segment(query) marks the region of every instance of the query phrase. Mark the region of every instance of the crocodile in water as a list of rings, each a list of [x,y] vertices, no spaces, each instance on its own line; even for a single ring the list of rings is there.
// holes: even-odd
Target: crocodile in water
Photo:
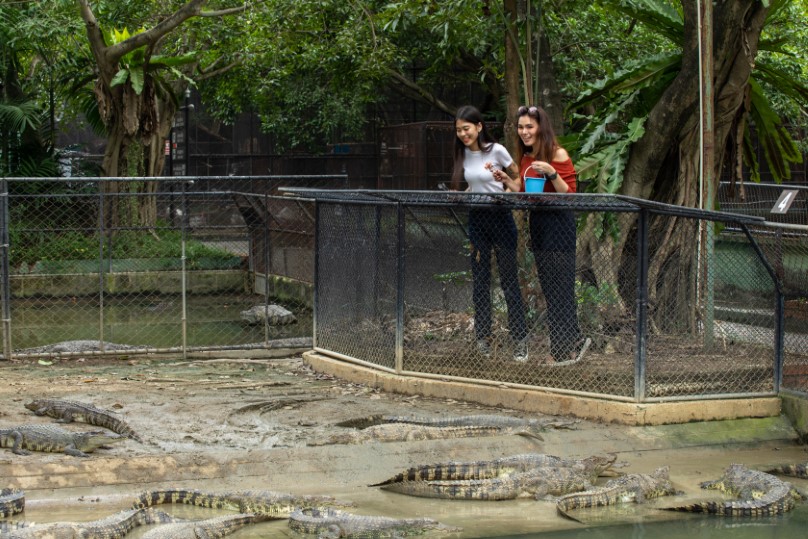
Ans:
[[[143,441],[126,422],[120,419],[112,412],[98,408],[92,405],[68,400],[46,399],[35,399],[24,406],[39,416],[46,416],[54,418],[63,423],[81,422],[106,428],[121,435],[135,440],[142,443]]]
[[[280,519],[286,519],[294,509],[304,507],[339,506],[344,507],[354,505],[348,502],[341,502],[329,496],[296,495],[287,493],[268,491],[238,491],[217,493],[186,489],[167,489],[143,492],[134,503],[134,508],[147,507],[160,504],[182,504],[213,508],[234,510],[240,513],[258,514]]]
[[[728,516],[768,516],[784,514],[794,508],[796,500],[802,499],[800,495],[792,485],[768,473],[749,469],[740,464],[731,464],[725,471],[724,475],[717,480],[700,483],[702,488],[718,490],[740,498],[736,500],[719,500],[699,502],[683,506],[664,508],[665,510],[704,513]]]
[[[24,491],[16,488],[3,488],[0,492],[0,518],[6,518],[24,511],[25,503]]]
[[[808,462],[806,463],[786,464],[775,467],[764,471],[767,473],[795,477],[804,479],[808,479]]]
[[[568,513],[572,510],[580,508],[608,506],[628,502],[642,503],[644,500],[663,496],[677,494],[669,478],[669,468],[665,466],[657,469],[651,474],[628,474],[608,481],[604,486],[581,492],[561,496],[557,501],[556,506],[559,513],[573,520],[577,520]]]
[[[152,529],[143,534],[141,539],[217,539],[233,533],[250,524],[267,520],[273,517],[263,514],[234,514],[215,517],[203,520],[186,522],[178,522],[162,525]]]
[[[418,535],[430,532],[461,532],[461,528],[446,526],[434,520],[425,518],[402,519],[380,516],[357,515],[343,511],[332,509],[309,508],[294,510],[290,516],[289,527],[294,531],[304,534],[316,534],[321,539],[353,538],[358,539],[391,539],[411,535]]]
[[[4,429],[0,429],[0,447],[11,448],[13,453],[21,455],[29,455],[30,451],[53,452],[63,452],[69,455],[81,457],[87,457],[89,453],[100,447],[124,440],[122,436],[104,431],[94,431],[74,432],[68,431],[54,425],[42,424],[31,424],[18,426]]]
[[[359,444],[379,442],[413,441],[470,437],[481,436],[491,436],[512,434],[531,437],[539,440],[543,440],[534,429],[527,427],[471,426],[448,426],[444,427],[399,423],[391,423],[372,426],[361,430],[356,430],[332,435],[323,440],[311,441],[306,445],[315,446],[337,444]]]
[[[409,481],[389,483],[381,486],[382,489],[420,497],[448,499],[479,500],[492,501],[514,499],[522,497],[532,497],[540,499],[550,495],[559,495],[584,490],[592,486],[588,478],[571,468],[562,468],[544,467],[535,468],[508,476],[485,479],[425,481]]]
[[[86,522],[59,522],[33,525],[13,530],[4,535],[4,539],[121,539],[134,528],[141,525],[170,522],[175,522],[174,518],[164,512],[151,509],[130,509],[98,520]]]
[[[455,462],[439,463],[412,467],[384,481],[368,486],[381,486],[392,483],[411,481],[469,480],[502,477],[536,468],[543,467],[571,468],[592,479],[604,474],[616,460],[616,455],[602,456],[592,456],[582,459],[570,459],[544,454],[520,454],[487,461]],[[608,474],[613,475],[613,471]]]

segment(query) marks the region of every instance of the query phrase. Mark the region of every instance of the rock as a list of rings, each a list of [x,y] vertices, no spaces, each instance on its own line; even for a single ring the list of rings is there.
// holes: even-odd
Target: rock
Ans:
[[[257,305],[240,313],[241,319],[251,325],[263,324],[266,319],[270,325],[284,325],[294,323],[297,321],[293,313],[280,306],[274,305]]]

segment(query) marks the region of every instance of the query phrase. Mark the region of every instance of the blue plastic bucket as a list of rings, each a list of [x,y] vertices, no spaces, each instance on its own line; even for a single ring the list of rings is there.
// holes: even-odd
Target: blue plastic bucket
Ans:
[[[546,181],[545,177],[525,177],[525,191],[529,193],[540,193],[544,191],[545,181]]]

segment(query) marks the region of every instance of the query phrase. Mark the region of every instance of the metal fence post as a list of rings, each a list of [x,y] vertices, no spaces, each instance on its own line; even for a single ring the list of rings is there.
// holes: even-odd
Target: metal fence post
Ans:
[[[396,206],[397,210],[397,266],[396,315],[395,356],[395,370],[400,373],[403,369],[404,318],[405,313],[404,304],[404,297],[405,293],[404,286],[405,232],[405,215],[403,203],[399,201]]]
[[[9,253],[10,249],[9,216],[9,196],[8,181],[5,177],[0,180],[0,195],[3,199],[0,205],[0,211],[2,211],[2,218],[0,221],[0,226],[2,226],[2,237],[0,240],[2,243],[2,252],[0,264],[2,265],[2,299],[3,339],[3,352],[5,360],[10,360],[12,348],[11,343],[11,313],[10,268]]]
[[[187,234],[186,225],[188,217],[187,213],[188,209],[186,194],[186,187],[187,177],[182,180],[181,189],[181,236],[181,286],[182,308],[181,316],[182,348],[182,355],[184,359],[187,358],[187,287],[186,246]]]
[[[744,223],[740,223],[741,228],[749,241],[764,267],[772,279],[775,287],[775,305],[774,366],[774,392],[779,393],[782,382],[783,366],[784,361],[785,331],[785,300],[783,290],[783,284],[776,269],[772,266],[757,242],[748,226]]]
[[[312,348],[315,349],[319,346],[317,337],[318,333],[319,288],[320,289],[319,277],[320,273],[319,265],[320,261],[320,228],[322,225],[320,216],[321,206],[319,201],[315,200],[314,205],[314,254],[313,283],[314,283],[312,295]]]
[[[105,206],[104,187],[100,182],[98,186],[99,190],[98,232],[99,238],[99,336],[100,350],[104,352],[104,342],[105,338],[104,325],[104,303],[105,299],[104,294],[104,248],[105,226]]]
[[[265,311],[264,316],[264,340],[265,346],[269,341],[269,318],[268,314],[269,298],[269,285],[270,265],[271,261],[270,254],[269,218],[264,218],[264,229],[263,231],[264,237],[264,307]],[[265,211],[269,212],[269,195],[265,191],[264,198]]]
[[[648,237],[648,211],[640,208],[638,220],[638,225],[637,298],[637,309],[636,350],[634,374],[635,378],[635,400],[642,403],[645,399],[646,390],[647,335],[648,283],[649,260]]]

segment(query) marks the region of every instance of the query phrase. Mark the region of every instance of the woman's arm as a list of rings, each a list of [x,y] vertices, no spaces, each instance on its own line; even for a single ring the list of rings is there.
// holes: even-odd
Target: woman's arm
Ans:
[[[519,169],[516,163],[512,161],[511,165],[504,170],[493,170],[494,179],[502,183],[508,191],[514,192],[518,192],[522,191],[522,180],[519,174]]]

